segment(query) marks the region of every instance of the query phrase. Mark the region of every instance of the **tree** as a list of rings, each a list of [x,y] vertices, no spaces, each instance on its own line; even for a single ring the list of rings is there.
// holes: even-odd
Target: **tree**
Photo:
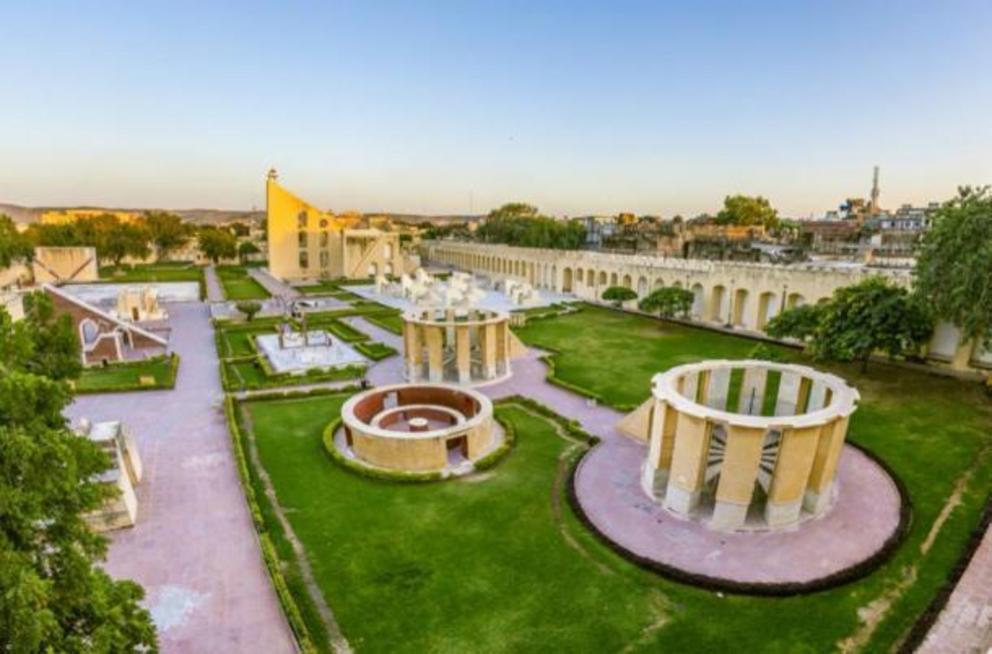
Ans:
[[[229,259],[234,258],[237,254],[237,241],[233,234],[226,230],[213,227],[204,227],[200,229],[198,236],[198,245],[203,254],[216,264],[222,259]]]
[[[122,260],[128,256],[140,259],[146,258],[150,253],[149,242],[150,236],[147,230],[142,226],[137,224],[119,222],[111,227],[103,234],[100,244],[97,246],[98,256],[102,258],[109,258],[113,263],[114,267],[119,267]]]
[[[937,316],[959,326],[965,338],[983,339],[986,347],[992,348],[992,240],[992,192],[989,187],[974,188],[962,187],[957,197],[945,203],[934,213],[932,227],[923,237],[918,249],[915,273],[915,291]]]
[[[46,293],[38,292],[24,296],[25,318],[15,326],[30,331],[32,347],[31,352],[22,362],[23,368],[35,374],[57,380],[76,379],[82,371],[81,354],[81,343],[69,315],[56,313],[51,299]]]
[[[262,304],[256,301],[242,301],[235,305],[238,311],[245,315],[246,319],[248,322],[252,321],[255,315],[262,309]]]
[[[623,303],[637,298],[636,292],[629,288],[622,286],[611,286],[604,290],[601,296],[603,300],[612,302],[615,308],[620,308]]]
[[[830,300],[822,307],[822,317],[813,335],[810,348],[816,358],[843,361],[860,361],[862,373],[866,370],[870,356],[878,350],[893,356],[916,354],[933,333],[933,321],[925,306],[904,288],[893,285],[881,277],[870,277],[857,284],[837,289]]]
[[[33,254],[31,242],[27,236],[18,231],[14,222],[10,217],[4,214],[0,214],[0,268],[8,268],[13,262],[29,260]]]
[[[238,246],[238,255],[242,264],[246,264],[251,255],[259,253],[260,250],[256,244],[250,241],[243,241]]]
[[[764,331],[774,338],[792,338],[805,343],[813,337],[822,321],[823,317],[823,308],[819,305],[803,305],[782,312],[770,320],[765,326]]]
[[[559,220],[539,214],[538,209],[531,205],[517,202],[506,204],[490,212],[484,224],[480,226],[476,232],[476,238],[485,242],[500,243],[528,247],[566,249],[578,249],[585,243],[585,228],[580,221]]]
[[[725,197],[723,209],[716,215],[716,223],[726,225],[751,226],[763,226],[767,229],[772,230],[776,229],[779,224],[778,212],[774,209],[766,198],[759,196],[748,196],[739,194]]]
[[[68,431],[61,413],[72,397],[68,383],[36,373],[49,367],[49,363],[37,358],[45,353],[46,341],[26,320],[16,323],[0,308],[0,599],[0,651],[11,652],[155,651],[157,638],[149,613],[139,605],[144,591],[132,581],[116,581],[94,563],[105,555],[106,539],[88,527],[81,516],[99,507],[115,490],[96,479],[109,465],[108,457],[97,445]],[[36,301],[31,309],[38,312],[43,303]]]
[[[193,235],[193,226],[187,223],[178,215],[162,211],[147,211],[144,215],[142,220],[152,242],[155,246],[157,260],[167,259],[170,253],[187,244]]]
[[[694,296],[692,292],[675,286],[658,288],[639,302],[639,308],[648,313],[657,313],[660,317],[669,318],[680,316],[685,316],[691,308],[694,301]]]

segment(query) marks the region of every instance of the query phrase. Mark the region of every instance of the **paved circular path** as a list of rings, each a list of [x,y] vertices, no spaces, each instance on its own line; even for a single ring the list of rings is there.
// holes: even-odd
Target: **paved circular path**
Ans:
[[[897,486],[884,469],[863,452],[849,445],[844,448],[837,473],[835,505],[822,516],[804,521],[797,527],[781,531],[720,532],[674,515],[646,496],[639,483],[640,466],[646,456],[646,445],[624,438],[607,440],[586,455],[576,470],[574,484],[576,498],[589,522],[606,538],[638,557],[694,574],[738,584],[807,584],[854,566],[877,553],[900,526],[901,497]]]

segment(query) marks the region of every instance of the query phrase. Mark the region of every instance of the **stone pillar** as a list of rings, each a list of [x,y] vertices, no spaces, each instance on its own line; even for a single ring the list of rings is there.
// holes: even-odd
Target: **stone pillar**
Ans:
[[[661,400],[655,400],[651,410],[648,435],[649,451],[642,472],[642,487],[651,497],[657,497],[663,492],[668,483],[671,466],[676,424],[678,416],[677,412]]]
[[[470,335],[469,326],[456,326],[455,342],[456,340],[456,360],[459,383],[468,385],[471,381],[470,343]]]
[[[427,345],[428,355],[428,377],[430,382],[437,383],[444,381],[443,340],[443,327],[431,325],[424,327]]]
[[[766,523],[771,527],[779,527],[797,522],[800,516],[804,494],[817,450],[819,435],[822,427],[817,426],[798,429],[787,429],[783,432],[768,494],[765,510]]]
[[[408,330],[409,336],[407,356],[408,366],[407,377],[410,382],[421,380],[423,376],[423,344],[422,335],[423,329],[418,323],[405,323]]]
[[[483,376],[487,379],[492,379],[497,376],[496,365],[496,343],[495,326],[490,323],[479,327],[480,346],[482,357]]]
[[[819,513],[827,506],[837,466],[848,428],[848,417],[841,417],[826,425],[822,426],[819,435],[816,451],[803,500],[803,507],[810,512]]]
[[[498,374],[506,374],[509,370],[509,345],[508,341],[509,337],[507,324],[507,321],[493,324],[494,329],[495,351],[496,366]]]
[[[697,505],[704,480],[710,432],[710,426],[705,418],[699,418],[679,412],[677,420],[678,437],[674,444],[670,474],[666,494],[665,504],[668,509],[687,517]]]
[[[765,433],[765,428],[729,426],[727,430],[725,450],[716,495],[714,512],[709,524],[715,529],[732,530],[743,526],[752,497],[760,465]]]

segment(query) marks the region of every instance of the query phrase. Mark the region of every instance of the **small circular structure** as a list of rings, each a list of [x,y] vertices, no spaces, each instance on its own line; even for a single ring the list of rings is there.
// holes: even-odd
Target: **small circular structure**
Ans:
[[[493,382],[510,376],[511,340],[509,312],[484,309],[422,308],[408,311],[403,315],[405,375],[408,382],[455,383],[465,385]]]
[[[497,431],[494,427],[493,405],[487,397],[473,390],[444,384],[399,384],[377,388],[353,395],[343,406],[341,412],[345,446],[352,456],[367,465],[388,470],[408,472],[446,472],[455,474],[472,469],[472,463],[493,450],[498,443]]]
[[[652,383],[654,404],[650,410],[648,435],[649,449],[642,468],[641,485],[646,493],[670,511],[718,530],[777,529],[794,525],[803,518],[822,514],[830,506],[831,490],[850,418],[861,396],[841,378],[806,366],[755,360],[714,360],[679,366],[654,376]]]

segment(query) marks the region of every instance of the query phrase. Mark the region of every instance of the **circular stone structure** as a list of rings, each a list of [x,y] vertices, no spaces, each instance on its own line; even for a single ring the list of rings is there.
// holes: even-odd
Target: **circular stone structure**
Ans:
[[[493,405],[487,397],[473,390],[442,384],[401,384],[376,388],[354,395],[342,406],[343,439],[342,448],[360,462],[372,467],[401,472],[442,472],[454,474],[471,471],[473,463],[493,450],[499,443],[498,430],[494,427]]]
[[[734,361],[720,360],[683,365],[654,376],[651,386],[655,402],[649,418],[649,450],[643,466],[642,482],[645,492],[673,512],[723,531],[750,528],[775,529],[795,525],[801,517],[821,515],[830,505],[830,493],[850,418],[861,396],[841,378],[806,366],[754,360]]]
[[[845,442],[848,421],[859,400],[858,392],[839,378],[805,366],[748,360],[744,361],[710,361],[676,367],[654,377],[652,398],[618,424],[619,431],[611,434],[579,461],[570,480],[569,498],[580,519],[612,548],[641,566],[676,580],[717,590],[764,595],[788,595],[825,589],[863,577],[891,556],[908,531],[910,503],[899,480],[875,456]]]
[[[510,377],[511,371],[510,313],[506,312],[475,308],[468,309],[431,308],[410,310],[404,314],[404,350],[405,374],[407,382],[453,383],[468,385],[493,382]]]

